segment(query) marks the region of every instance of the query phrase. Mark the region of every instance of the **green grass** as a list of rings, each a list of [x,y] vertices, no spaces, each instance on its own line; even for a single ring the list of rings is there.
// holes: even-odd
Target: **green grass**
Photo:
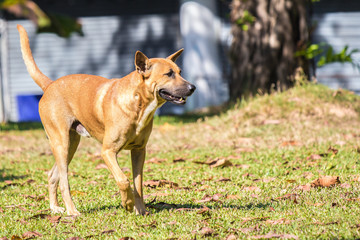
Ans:
[[[244,101],[217,115],[190,115],[182,117],[156,117],[153,133],[148,145],[147,159],[155,158],[167,160],[160,163],[145,163],[145,180],[167,180],[179,184],[179,188],[144,188],[145,201],[151,214],[147,216],[138,216],[124,211],[120,204],[120,197],[114,180],[107,169],[95,169],[102,161],[99,155],[100,145],[95,140],[83,139],[70,167],[70,184],[75,204],[82,215],[75,219],[65,215],[51,214],[49,210],[46,173],[54,163],[45,134],[40,124],[13,124],[1,125],[0,140],[0,236],[15,239],[30,231],[40,232],[42,239],[66,239],[72,237],[87,239],[118,239],[125,237],[140,239],[224,239],[232,234],[241,239],[263,236],[297,237],[301,239],[357,239],[360,235],[360,155],[358,151],[360,144],[360,97],[343,90],[336,92],[320,85],[306,84],[282,93],[260,96]],[[311,188],[307,191],[298,188],[309,183],[323,175],[339,176],[341,184],[328,188]],[[215,168],[194,162],[203,162],[217,158],[230,160],[233,166]],[[129,153],[125,151],[118,155],[119,166],[130,168]],[[59,222],[52,222],[50,216],[61,216]],[[287,194],[298,194],[288,198],[278,198]],[[206,234],[204,227],[212,229],[212,233]],[[330,146],[338,150],[336,154],[329,150]],[[208,195],[212,201],[200,201]],[[184,158],[183,162],[172,162],[178,158]],[[226,177],[229,181],[217,181]],[[124,171],[131,178],[130,171]],[[315,154],[322,156],[310,158]]]

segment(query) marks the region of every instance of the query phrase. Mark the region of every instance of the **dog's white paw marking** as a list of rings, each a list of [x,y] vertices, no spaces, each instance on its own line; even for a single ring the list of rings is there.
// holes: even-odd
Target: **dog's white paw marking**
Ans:
[[[72,216],[80,216],[81,215],[79,211],[75,209],[76,210],[68,211],[67,210],[67,215]]]
[[[148,215],[149,213],[150,212],[146,211],[145,207],[141,207],[137,208],[138,207],[134,206],[134,210],[136,215]]]
[[[65,208],[57,206],[54,206],[50,207],[50,208],[53,213],[64,213],[65,212]]]

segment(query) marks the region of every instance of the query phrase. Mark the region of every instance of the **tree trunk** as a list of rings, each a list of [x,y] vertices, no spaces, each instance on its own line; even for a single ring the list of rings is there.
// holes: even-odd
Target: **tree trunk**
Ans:
[[[292,86],[294,82],[293,77],[298,67],[302,67],[306,75],[308,75],[309,61],[302,57],[295,58],[294,53],[298,50],[306,48],[309,40],[309,35],[306,6],[309,2],[305,0],[233,0],[231,6],[231,15],[233,40],[231,48],[232,74],[232,79],[230,83],[230,98],[234,100],[241,97],[246,97],[259,91],[264,92],[268,92],[274,90],[284,90]]]

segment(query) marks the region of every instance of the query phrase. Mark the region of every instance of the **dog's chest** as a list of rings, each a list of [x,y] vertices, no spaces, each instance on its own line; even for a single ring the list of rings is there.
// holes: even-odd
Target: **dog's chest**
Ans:
[[[148,125],[152,118],[155,113],[156,109],[159,107],[157,99],[153,99],[142,112],[140,115],[136,129],[136,135],[137,135]]]

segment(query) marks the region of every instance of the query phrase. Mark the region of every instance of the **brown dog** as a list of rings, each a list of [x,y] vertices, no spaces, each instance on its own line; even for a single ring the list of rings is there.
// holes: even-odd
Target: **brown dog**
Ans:
[[[80,136],[93,137],[102,143],[101,155],[112,174],[121,191],[122,205],[126,210],[131,211],[135,210],[136,214],[146,214],[145,204],[144,206],[142,185],[143,179],[143,167],[147,142],[152,130],[153,116],[156,110],[167,101],[179,104],[185,104],[186,98],[194,92],[195,86],[191,84],[180,76],[180,69],[174,62],[182,52],[183,48],[165,59],[159,58],[149,59],[142,53],[137,51],[135,55],[135,64],[136,70],[123,78],[119,79],[108,79],[98,76],[82,74],[68,75],[52,81],[39,70],[32,56],[26,31],[22,26],[17,25],[20,36],[22,54],[29,74],[42,89],[44,93],[39,103],[39,113],[53,152],[56,162],[48,175],[50,207],[53,212],[65,212],[64,208],[60,207],[57,198],[57,188],[59,184],[62,196],[68,215],[80,215],[71,199],[68,177],[68,166],[71,161],[80,141]],[[129,180],[119,167],[116,157],[118,152],[123,149],[131,150],[131,155],[134,184],[134,191],[132,191]]]

